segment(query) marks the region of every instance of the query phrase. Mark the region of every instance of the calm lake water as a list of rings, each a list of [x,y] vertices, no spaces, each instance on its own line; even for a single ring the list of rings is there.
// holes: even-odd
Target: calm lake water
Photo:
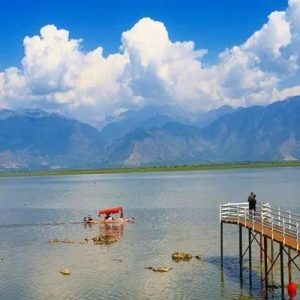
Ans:
[[[239,276],[238,253],[238,227],[233,225],[226,225],[224,249],[225,259],[224,271],[220,269],[219,246],[219,204],[229,202],[245,202],[249,193],[255,191],[258,201],[269,202],[274,206],[300,213],[300,168],[279,168],[271,169],[220,171],[200,171],[163,173],[94,175],[51,177],[0,178],[0,299],[253,299],[264,298],[261,289],[259,256],[256,249],[254,253],[253,288],[249,290],[247,264],[245,260],[244,279],[242,285]],[[86,227],[80,222],[85,215],[92,213],[95,217],[97,209],[123,204],[126,216],[135,217],[136,222],[119,228],[104,227],[97,225]],[[120,240],[114,244],[108,245],[80,244],[87,237],[113,230],[120,236]],[[176,263],[172,261],[171,254],[176,251],[188,252],[193,255],[203,255],[204,261],[193,259],[189,262]],[[174,268],[169,273],[157,273],[144,268],[149,266],[166,266]],[[58,244],[48,243],[48,239],[71,239],[75,244]],[[71,276],[64,276],[58,272],[63,267],[70,268]],[[275,290],[269,294],[271,299],[280,298],[280,290]],[[294,271],[294,281],[300,283],[299,272]],[[280,283],[278,270],[274,275],[274,283]]]

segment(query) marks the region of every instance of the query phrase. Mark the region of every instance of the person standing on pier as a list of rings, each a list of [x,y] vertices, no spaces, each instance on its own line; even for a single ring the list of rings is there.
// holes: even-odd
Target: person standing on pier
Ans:
[[[253,217],[255,217],[256,207],[256,195],[252,193],[251,193],[249,197],[248,196],[249,207],[249,211],[251,211],[252,218]]]
[[[254,194],[252,191],[251,193],[248,197],[249,208],[250,210],[250,202],[253,198]]]

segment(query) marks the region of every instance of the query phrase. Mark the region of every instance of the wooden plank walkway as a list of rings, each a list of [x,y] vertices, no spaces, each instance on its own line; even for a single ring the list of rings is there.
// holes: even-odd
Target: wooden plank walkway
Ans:
[[[277,226],[276,226],[272,229],[268,224],[264,224],[247,219],[245,220],[232,217],[227,218],[222,219],[222,223],[226,223],[239,225],[239,224],[256,232],[265,236],[266,236],[272,240],[276,241],[283,244],[296,251],[300,252],[300,243],[295,236],[290,236],[288,232],[286,232],[285,235],[282,233],[282,229]]]
[[[248,228],[287,247],[300,253],[300,215],[293,213],[290,211],[282,211],[280,208],[276,209],[272,208],[270,204],[262,203],[257,203],[255,215],[253,218],[253,211],[249,210],[249,204],[244,202],[245,203],[229,203],[220,205],[220,222],[232,224],[241,225],[246,228]]]
[[[262,278],[264,285],[266,295],[268,295],[269,280],[268,276],[274,269],[275,262],[279,259],[280,268],[281,292],[282,300],[285,297],[284,264],[286,260],[288,267],[288,279],[290,284],[292,279],[291,266],[293,264],[300,271],[299,267],[294,260],[300,256],[300,232],[299,228],[300,220],[300,215],[288,211],[284,211],[279,208],[274,210],[269,203],[257,203],[256,208],[256,212],[249,210],[249,203],[229,203],[220,205],[220,240],[221,264],[223,267],[223,225],[227,223],[237,225],[239,229],[239,251],[240,277],[242,281],[243,275],[243,258],[247,251],[249,258],[249,279],[250,287],[252,284],[252,243],[255,239],[259,245],[261,252],[261,263],[263,257],[264,265],[264,274]],[[268,239],[275,241],[279,244],[278,250],[278,254],[274,260],[273,254],[274,248],[270,248],[272,253],[271,258],[268,255]],[[243,245],[242,228],[248,228],[248,246],[243,254]],[[253,234],[254,233],[260,234],[263,238],[259,242]],[[290,250],[294,250],[297,254],[293,257]],[[283,258],[286,253],[287,259]]]

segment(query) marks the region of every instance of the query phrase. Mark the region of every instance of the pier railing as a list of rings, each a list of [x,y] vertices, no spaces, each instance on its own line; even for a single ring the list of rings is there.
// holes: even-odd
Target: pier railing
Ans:
[[[279,208],[275,209],[271,207],[270,203],[256,203],[256,211],[249,210],[249,205],[247,201],[243,203],[229,203],[220,205],[220,221],[222,222],[242,224],[249,227],[253,227],[254,230],[258,224],[261,229],[263,235],[264,234],[264,230],[269,229],[268,232],[271,232],[271,238],[274,239],[274,234],[278,234],[282,235],[282,239],[284,246],[286,243],[286,239],[289,238],[294,240],[296,245],[297,251],[299,251],[300,234],[299,229],[300,219],[300,215],[293,213],[290,211],[284,211]]]

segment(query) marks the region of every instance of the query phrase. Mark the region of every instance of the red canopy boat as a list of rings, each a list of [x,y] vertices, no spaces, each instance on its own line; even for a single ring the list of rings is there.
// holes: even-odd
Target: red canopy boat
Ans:
[[[120,216],[116,219],[111,219],[113,220],[107,219],[95,219],[95,220],[89,217],[85,217],[84,220],[85,223],[95,224],[108,223],[117,223],[123,224],[121,223],[128,222],[133,223],[134,218],[127,218],[123,216],[123,208],[122,206],[118,206],[116,207],[108,208],[100,210],[97,211],[98,216],[101,217],[101,215],[106,214],[104,215],[108,216],[112,214],[120,214]]]
[[[112,214],[116,214],[120,213],[120,215],[123,215],[123,208],[122,206],[118,206],[118,207],[109,208],[103,209],[98,211],[98,216],[101,216],[101,214],[105,214],[107,215]]]

